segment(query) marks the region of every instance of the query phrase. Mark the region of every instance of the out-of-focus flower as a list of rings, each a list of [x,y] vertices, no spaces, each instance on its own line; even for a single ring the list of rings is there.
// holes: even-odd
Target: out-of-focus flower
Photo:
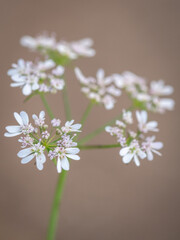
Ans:
[[[141,132],[146,133],[150,131],[156,132],[159,130],[157,129],[158,123],[155,121],[153,121],[147,122],[147,117],[148,119],[147,112],[145,111],[140,111],[142,112],[136,111],[136,115],[138,123],[138,127]]]
[[[30,95],[33,91],[46,92],[56,93],[58,90],[62,90],[64,87],[64,80],[61,78],[64,73],[64,68],[61,66],[56,67],[54,62],[50,59],[43,62],[40,61],[35,64],[31,62],[27,61],[27,62],[22,59],[20,59],[17,64],[12,64],[12,69],[8,70],[8,74],[14,82],[15,83],[11,83],[11,87],[20,87],[22,88],[22,92],[25,96]]]
[[[154,142],[155,138],[155,136],[151,136],[153,137],[147,137],[145,142],[142,143],[142,148],[146,151],[147,155],[147,159],[149,160],[153,160],[154,156],[153,158],[153,153],[155,153],[160,156],[163,155],[158,151],[156,151],[162,149],[163,147],[163,143],[161,142]]]
[[[116,99],[115,98],[121,95],[121,90],[114,86],[113,77],[111,76],[105,77],[105,74],[103,69],[100,69],[97,71],[96,78],[90,77],[86,77],[84,76],[79,68],[75,68],[75,73],[77,78],[80,82],[82,86],[82,90],[88,98],[98,103],[104,104],[105,108],[108,109],[108,110],[113,108],[116,101]]]
[[[133,122],[132,113],[131,111],[126,111],[127,110],[123,109],[122,115],[123,113],[122,118],[123,119],[125,123],[130,124],[134,123]]]

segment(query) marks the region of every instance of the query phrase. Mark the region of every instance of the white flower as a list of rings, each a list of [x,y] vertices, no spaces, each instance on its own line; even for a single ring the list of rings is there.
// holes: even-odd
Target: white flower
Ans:
[[[34,131],[34,129],[30,123],[29,125],[29,118],[26,112],[22,111],[21,110],[20,114],[19,114],[15,112],[14,115],[15,118],[19,125],[7,126],[6,128],[7,132],[4,135],[4,136],[9,137],[11,137],[19,135],[23,133],[26,134],[30,133]]]
[[[82,125],[80,124],[73,124],[74,122],[74,120],[70,120],[72,121],[68,121],[64,124],[66,125],[62,127],[62,131],[65,133],[74,132],[82,132],[78,129],[80,129]]]
[[[23,59],[19,59],[17,63],[12,65],[13,68],[8,71],[8,74],[14,82],[15,83],[11,83],[11,87],[22,87],[22,93],[25,95],[30,95],[32,92],[33,91],[38,89],[39,87],[38,82],[38,78],[36,74],[34,74],[33,66],[32,62],[27,61],[26,63]]]
[[[60,119],[55,119],[55,118],[51,120],[51,123],[53,127],[59,127],[61,122]]]
[[[138,127],[141,132],[146,133],[149,131],[151,131],[155,132],[160,131],[157,129],[158,123],[155,121],[153,121],[147,122],[147,112],[145,111],[140,111],[142,112],[136,111],[136,115],[138,123]]]
[[[12,66],[13,68],[8,71],[8,74],[14,82],[15,83],[11,83],[12,88],[13,87],[21,87],[22,89],[22,93],[27,96],[31,94],[32,92],[37,90],[41,92],[47,92],[56,93],[58,89],[59,90],[63,90],[65,84],[63,79],[60,79],[60,76],[64,74],[64,69],[61,65],[55,68],[55,62],[50,59],[44,61],[40,61],[35,64],[29,61],[25,62],[24,60],[20,59],[17,64],[13,64]],[[50,69],[52,71],[49,73]]]
[[[130,124],[134,123],[133,122],[132,113],[131,111],[127,111],[124,109],[123,108],[123,112],[122,115],[123,113],[122,117],[125,123]]]
[[[19,151],[17,155],[18,157],[22,158],[21,163],[24,164],[28,163],[29,162],[35,157],[36,157],[36,166],[38,170],[42,170],[43,169],[43,165],[46,161],[46,156],[45,158],[44,151],[45,147],[43,146],[39,143],[35,144],[34,145],[34,146]]]
[[[151,136],[153,137],[147,137],[145,142],[142,143],[142,146],[145,151],[146,151],[147,155],[147,159],[149,160],[153,160],[154,156],[153,158],[153,153],[155,153],[160,156],[163,155],[158,151],[156,151],[163,148],[163,143],[161,142],[154,142],[155,138],[155,136]]]
[[[67,171],[68,171],[70,167],[69,163],[68,158],[75,160],[79,160],[81,158],[76,154],[78,154],[80,150],[77,148],[68,148],[60,147],[56,147],[53,152],[52,150],[49,155],[51,159],[56,158],[57,158],[57,170],[59,174],[62,170],[63,169]]]
[[[35,38],[34,38],[30,36],[23,36],[20,41],[21,45],[30,49],[33,50],[37,49],[38,47],[49,48],[55,48],[56,44],[56,41],[54,36],[48,37],[50,36],[43,35],[41,35],[39,36]]]
[[[142,149],[140,148],[138,143],[137,140],[133,140],[130,145],[130,146],[125,147],[120,150],[119,154],[123,157],[122,160],[125,164],[127,164],[131,162],[133,160],[135,162],[136,166],[140,166],[140,162],[138,157],[141,157],[139,158],[144,159],[146,157],[146,153],[142,151]]]
[[[113,108],[116,101],[115,98],[121,95],[121,90],[117,88],[114,84],[114,81],[113,76],[111,76],[105,77],[105,74],[103,69],[100,69],[97,71],[96,78],[90,77],[86,77],[84,76],[79,68],[75,68],[75,73],[77,78],[80,82],[82,85],[82,92],[84,92],[88,98],[94,100],[95,102],[104,104],[105,108],[108,109],[108,110]]]
[[[43,111],[41,111],[39,115],[39,117],[35,114],[32,115],[33,120],[34,118],[35,125],[42,127],[44,125],[45,121],[45,112]]]
[[[174,90],[172,86],[168,85],[166,87],[163,80],[158,80],[160,81],[152,81],[150,86],[151,88],[150,90],[151,94],[159,96],[165,95],[169,95],[173,93]]]

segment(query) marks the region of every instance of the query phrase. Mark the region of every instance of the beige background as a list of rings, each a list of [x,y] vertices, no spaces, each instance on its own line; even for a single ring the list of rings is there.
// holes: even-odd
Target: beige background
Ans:
[[[86,37],[94,38],[97,54],[95,58],[78,60],[76,64],[81,67],[86,74],[95,74],[98,67],[103,67],[108,74],[130,70],[151,80],[162,78],[175,87],[176,110],[163,115],[151,115],[150,117],[159,121],[161,130],[157,138],[164,141],[163,158],[157,156],[153,162],[143,161],[139,169],[133,163],[127,166],[123,165],[116,149],[108,150],[81,151],[81,161],[72,163],[68,178],[61,208],[60,220],[58,224],[58,239],[65,240],[77,239],[82,240],[102,239],[107,240],[180,240],[180,211],[179,207],[180,197],[179,182],[180,184],[179,137],[178,101],[179,97],[179,64],[180,56],[179,52],[180,32],[179,24],[180,18],[180,0],[146,0],[92,1],[68,0],[50,1],[0,0],[0,28],[1,32],[0,43],[0,66],[1,92],[0,96],[1,108],[1,125],[0,198],[0,239],[7,240],[40,240],[44,239],[57,175],[55,168],[51,162],[47,163],[43,172],[38,172],[32,164],[22,165],[16,154],[20,148],[15,138],[5,139],[2,135],[5,126],[16,122],[13,117],[13,111],[25,110],[30,114],[39,112],[43,107],[38,96],[25,104],[20,89],[9,87],[10,81],[6,73],[11,64],[21,58],[33,60],[35,56],[19,45],[19,38],[26,34],[35,35],[45,30],[49,32],[56,32],[59,39],[74,40]],[[96,107],[92,112],[84,129],[84,134],[94,129],[120,112],[122,108],[128,105],[125,97],[121,97],[113,111],[105,111],[103,107]],[[67,74],[70,99],[72,106],[74,119],[78,122],[88,102],[79,91],[79,86],[72,71],[70,69]],[[64,121],[64,113],[60,94],[55,96],[49,96],[48,99],[55,113]],[[111,143],[115,141],[108,135],[104,133],[91,142],[96,143]]]

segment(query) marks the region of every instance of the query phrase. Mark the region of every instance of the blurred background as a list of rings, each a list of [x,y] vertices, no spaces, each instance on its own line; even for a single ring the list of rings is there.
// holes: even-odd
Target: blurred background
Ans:
[[[156,156],[153,162],[143,161],[139,169],[134,164],[124,165],[121,160],[117,149],[81,151],[81,162],[72,162],[64,193],[58,225],[57,239],[66,240],[90,240],[95,239],[112,240],[180,240],[180,204],[180,165],[178,149],[179,145],[179,96],[180,54],[179,50],[180,34],[180,0],[114,0],[94,1],[68,0],[34,1],[17,0],[11,1],[0,0],[0,26],[1,32],[0,43],[0,63],[1,86],[0,90],[1,114],[1,125],[0,198],[0,239],[31,240],[44,240],[54,191],[58,175],[52,162],[46,163],[44,171],[39,172],[32,163],[25,165],[20,165],[20,160],[16,155],[20,147],[15,138],[8,139],[3,137],[4,127],[15,123],[13,112],[24,110],[30,114],[37,113],[44,108],[38,96],[23,104],[24,97],[19,88],[10,88],[10,79],[6,73],[13,62],[20,58],[28,60],[33,60],[38,56],[19,45],[19,39],[24,35],[30,35],[34,36],[45,31],[50,33],[55,32],[58,39],[64,39],[68,41],[89,37],[93,38],[97,52],[95,58],[76,60],[76,65],[81,67],[85,75],[94,75],[99,67],[105,68],[107,74],[129,70],[150,80],[164,79],[167,83],[173,85],[175,89],[173,97],[176,101],[176,110],[162,115],[149,114],[150,119],[159,121],[160,132],[157,139],[164,142],[163,157]],[[128,99],[122,95],[114,110],[107,111],[102,107],[95,107],[92,111],[84,128],[84,135],[98,127],[118,114],[122,108],[128,106]],[[69,94],[74,120],[79,121],[88,103],[87,99],[79,90],[79,85],[71,68],[66,75],[68,83]],[[48,96],[48,100],[56,115],[64,121],[64,112],[61,94]],[[90,143],[116,143],[114,139],[104,132]]]

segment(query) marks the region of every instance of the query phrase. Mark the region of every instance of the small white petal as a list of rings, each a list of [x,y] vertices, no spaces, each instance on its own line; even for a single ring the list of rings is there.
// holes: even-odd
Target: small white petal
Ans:
[[[71,154],[78,154],[80,151],[80,149],[78,148],[66,148],[66,153]]]
[[[18,157],[23,158],[31,154],[32,152],[31,148],[25,148],[27,149],[20,150],[17,155]]]
[[[125,147],[121,149],[119,153],[121,157],[122,156],[123,156],[127,154],[129,150],[129,147]]]
[[[138,155],[134,155],[134,161],[137,167],[138,166],[139,167],[140,166],[140,162],[137,156]]]
[[[22,92],[25,96],[26,96],[31,94],[32,90],[30,84],[27,84],[23,87]]]
[[[41,119],[45,117],[45,112],[43,111],[41,111],[39,115],[39,116]]]
[[[146,123],[147,121],[147,112],[145,111],[141,111],[141,118],[143,123]]]
[[[24,164],[28,163],[29,162],[34,158],[34,154],[30,154],[32,155],[29,155],[21,160],[21,163]]]
[[[57,172],[60,173],[62,171],[60,158],[58,158],[57,161]]]
[[[6,129],[9,133],[20,133],[21,131],[21,127],[19,126],[7,126]]]
[[[133,153],[128,153],[130,154],[127,154],[123,157],[122,161],[126,164],[130,163],[130,162],[132,159],[134,155]]]
[[[70,154],[66,154],[67,157],[74,160],[80,160],[80,157],[78,155]]]
[[[159,149],[163,148],[163,143],[161,142],[155,142],[151,143],[152,148],[159,150]]]
[[[17,122],[21,125],[23,125],[23,121],[21,117],[18,113],[14,112],[14,116]]]
[[[64,170],[68,171],[70,166],[69,167],[69,162],[67,158],[67,157],[63,158],[61,161],[61,165]]]
[[[22,111],[20,113],[21,119],[22,117],[23,123],[24,125],[28,125],[29,121],[29,118],[26,112]]]
[[[21,134],[21,132],[17,133],[5,133],[4,136],[7,137],[12,137],[17,136]]]
[[[154,160],[153,159],[153,155],[151,151],[147,151],[147,159],[150,161]]]

